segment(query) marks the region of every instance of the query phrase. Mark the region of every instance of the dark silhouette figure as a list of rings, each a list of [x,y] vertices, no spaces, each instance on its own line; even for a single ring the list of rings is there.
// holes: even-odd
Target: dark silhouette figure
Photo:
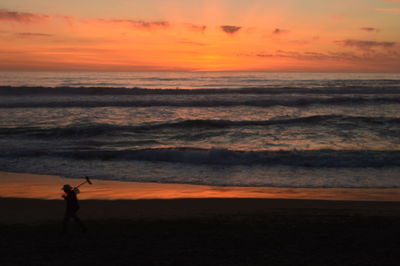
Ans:
[[[65,193],[62,197],[66,200],[66,209],[64,218],[63,223],[63,234],[67,233],[68,229],[68,226],[70,218],[72,218],[78,223],[84,233],[85,231],[86,233],[87,229],[86,227],[77,215],[77,211],[79,210],[79,205],[75,189],[70,186],[71,185],[65,184],[62,189]]]

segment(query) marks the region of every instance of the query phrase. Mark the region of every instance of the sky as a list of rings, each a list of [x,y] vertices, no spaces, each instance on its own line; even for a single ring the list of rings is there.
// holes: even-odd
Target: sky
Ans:
[[[400,0],[205,0],[16,0],[0,0],[0,70],[41,71],[83,71],[258,71],[285,72],[400,72]]]

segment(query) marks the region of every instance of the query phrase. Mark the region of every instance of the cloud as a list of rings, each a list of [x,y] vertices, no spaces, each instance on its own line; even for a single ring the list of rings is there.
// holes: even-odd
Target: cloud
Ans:
[[[249,54],[240,54],[243,56],[249,56],[263,58],[285,58],[303,60],[349,60],[362,59],[353,53],[341,53],[327,52],[325,53],[309,51],[310,52],[299,52],[293,51],[277,50],[273,53],[264,53],[264,52]]]
[[[352,61],[379,60],[391,60],[397,61],[400,55],[400,53],[393,51],[387,51],[383,53],[366,53],[344,52],[333,52],[329,51],[323,52],[308,51],[308,52],[287,51],[283,50],[276,50],[275,52],[267,53],[263,52],[243,54],[238,54],[238,56],[242,56],[264,58],[285,58],[298,60],[313,61]]]
[[[209,44],[202,42],[191,41],[189,40],[183,39],[177,42],[179,42],[179,43],[187,45],[196,46],[206,46]]]
[[[396,15],[400,14],[400,8],[375,8],[375,10],[386,13],[390,14],[394,14]]]
[[[275,51],[253,52],[238,54],[235,55],[242,57],[252,57],[261,66],[259,70],[271,69],[271,70],[275,71],[279,69],[286,71],[308,71],[317,72],[348,71],[388,72],[397,72],[400,66],[400,53],[392,50],[387,50],[382,52],[362,53],[356,51],[352,52],[315,51],[302,52],[286,50],[277,50]],[[281,68],[278,66],[268,67],[274,62],[285,62],[285,66]]]
[[[34,33],[26,32],[22,32],[20,33],[19,33],[14,34],[18,37],[22,38],[39,37],[51,37],[54,35],[42,33]]]
[[[50,19],[51,17],[47,15],[28,13],[11,11],[3,10],[5,9],[0,9],[0,21],[9,21],[21,23],[31,23],[38,22]]]
[[[310,41],[300,40],[290,40],[292,41],[288,41],[288,43],[298,45],[305,45],[310,44]]]
[[[288,30],[280,29],[281,28],[276,28],[273,32],[273,34],[283,34],[289,32]]]
[[[357,40],[347,39],[345,40],[335,41],[335,43],[344,47],[354,47],[363,50],[370,50],[374,48],[390,48],[395,47],[397,43],[395,42],[382,42],[363,40]]]
[[[103,23],[122,24],[126,24],[130,26],[135,28],[146,29],[169,28],[170,24],[168,21],[152,21],[138,20],[118,19],[98,19],[96,20]]]
[[[187,23],[186,25],[188,28],[189,29],[193,31],[204,33],[204,32],[207,28],[207,26],[205,25],[199,25],[191,24]]]
[[[379,32],[380,30],[376,28],[370,27],[363,27],[359,29],[367,32]]]
[[[226,33],[229,34],[233,35],[234,34],[238,32],[242,27],[238,26],[226,25],[222,25],[224,26],[220,26],[220,29]]]

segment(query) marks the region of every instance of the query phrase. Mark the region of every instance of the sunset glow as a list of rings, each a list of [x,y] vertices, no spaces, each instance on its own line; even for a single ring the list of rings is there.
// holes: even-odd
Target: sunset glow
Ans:
[[[88,2],[76,1],[58,1],[44,0],[39,2],[32,0],[7,0],[0,2],[0,70],[96,70],[119,71],[275,71],[336,72],[400,72],[400,37],[398,30],[400,23],[400,1],[378,0],[329,1],[307,0],[261,1],[229,0],[214,1],[208,0],[197,0],[183,1],[173,0],[129,1],[125,0]]]

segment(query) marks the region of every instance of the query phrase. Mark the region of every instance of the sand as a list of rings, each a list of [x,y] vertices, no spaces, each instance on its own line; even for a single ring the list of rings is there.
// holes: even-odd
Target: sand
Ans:
[[[400,189],[379,189],[311,188],[284,188],[262,187],[233,187],[173,184],[109,181],[93,179],[94,186],[85,185],[81,188],[80,199],[85,200],[89,199],[112,200],[162,199],[203,198],[258,198],[281,199],[301,199],[324,200],[367,201],[400,201]],[[0,197],[17,198],[50,199],[61,199],[61,188],[65,183],[74,186],[84,181],[84,179],[72,179],[49,175],[43,175],[0,172]]]
[[[366,202],[266,199],[181,199],[159,200],[91,200],[81,201],[81,209],[79,215],[90,230],[83,234],[76,225],[72,223],[67,234],[60,234],[64,204],[59,200],[12,199],[2,197],[0,201],[2,213],[0,220],[0,265],[179,265],[364,265],[398,265],[400,258],[400,204],[396,202]]]
[[[64,204],[60,197],[60,186],[68,180],[57,177],[2,173],[0,195],[0,265],[202,265],[400,265],[400,204],[394,190],[371,190],[372,200],[368,196],[368,190],[351,190],[345,193],[341,190],[306,190],[289,194],[290,189],[234,188],[215,188],[203,186],[172,185],[95,181],[93,186],[82,189],[80,216],[89,228],[88,233],[82,233],[72,222],[68,234],[60,235]],[[309,199],[314,195],[323,199]],[[360,200],[355,200],[353,191]],[[348,198],[337,200],[343,195]],[[206,195],[216,196],[211,198]]]

